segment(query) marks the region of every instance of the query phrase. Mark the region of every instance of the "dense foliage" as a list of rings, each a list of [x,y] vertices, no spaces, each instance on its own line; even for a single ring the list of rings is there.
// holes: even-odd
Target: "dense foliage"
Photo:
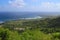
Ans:
[[[25,20],[19,20],[7,21],[4,23],[0,24],[0,40],[60,40],[60,17],[55,17],[57,18],[45,18],[39,19]]]

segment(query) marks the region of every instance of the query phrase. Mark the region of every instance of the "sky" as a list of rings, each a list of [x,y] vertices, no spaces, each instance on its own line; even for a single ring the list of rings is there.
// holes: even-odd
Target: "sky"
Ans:
[[[7,12],[5,11],[10,12],[26,12],[24,11],[29,12],[60,12],[60,0],[0,0],[0,12],[5,12],[3,11]]]

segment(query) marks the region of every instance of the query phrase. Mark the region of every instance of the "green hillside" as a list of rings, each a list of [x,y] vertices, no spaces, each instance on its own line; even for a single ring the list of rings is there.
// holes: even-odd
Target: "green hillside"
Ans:
[[[1,24],[0,25],[0,40],[60,40],[60,17],[52,17],[50,18],[46,18],[38,19],[24,20],[15,20],[7,21]]]

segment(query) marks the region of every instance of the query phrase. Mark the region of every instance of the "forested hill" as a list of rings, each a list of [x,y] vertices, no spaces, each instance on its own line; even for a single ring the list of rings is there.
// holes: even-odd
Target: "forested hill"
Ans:
[[[8,21],[3,24],[5,28],[14,29],[14,28],[24,28],[24,29],[36,29],[36,28],[40,28],[40,29],[45,31],[46,28],[46,31],[50,29],[50,30],[56,30],[56,31],[60,31],[60,30],[58,30],[60,28],[60,17],[54,17],[54,18],[53,17],[52,18],[32,19],[32,20],[15,20],[15,21],[13,20],[13,21]],[[56,28],[54,29],[54,28]],[[49,29],[48,28],[49,28]],[[51,28],[51,29],[50,28]]]
[[[51,17],[47,18],[35,19],[25,20],[27,19],[23,20],[15,20],[7,21],[1,24],[0,25],[0,40],[60,40],[60,17]]]

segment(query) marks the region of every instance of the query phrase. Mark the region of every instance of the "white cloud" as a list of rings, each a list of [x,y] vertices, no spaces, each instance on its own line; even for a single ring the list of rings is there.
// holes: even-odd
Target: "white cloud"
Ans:
[[[52,9],[50,8],[55,9],[60,9],[60,3],[56,3],[50,2],[43,2],[43,4],[42,2],[40,6],[43,8]]]
[[[42,9],[44,11],[60,11],[60,3],[48,2],[43,2],[42,4],[41,2],[40,9]]]
[[[31,9],[34,11],[52,11],[50,12],[56,11],[60,11],[60,3],[48,2],[41,2],[43,3],[39,3],[41,4],[37,6],[31,6]]]
[[[25,5],[25,4],[24,0],[10,0],[9,3],[11,6],[18,7],[24,7]]]
[[[32,5],[32,4],[29,6],[25,4],[24,0],[11,0],[9,2],[10,5],[9,6],[10,9],[8,10],[13,9],[13,10],[16,10],[17,9],[17,11],[21,11],[22,10],[22,11],[60,11],[60,3],[58,3],[56,2],[55,4],[54,2],[41,2],[40,4],[37,0],[32,0],[33,2],[37,1],[38,3],[36,5]],[[20,8],[20,7],[23,7],[23,8]],[[13,6],[12,8],[11,6]],[[18,7],[18,8],[15,8]],[[29,3],[28,3],[29,4]],[[38,5],[37,5],[38,4]],[[25,7],[24,7],[25,6]]]
[[[35,10],[36,9],[38,11],[60,11],[60,3],[48,2],[43,2],[38,6],[33,7],[35,6],[31,7]]]

